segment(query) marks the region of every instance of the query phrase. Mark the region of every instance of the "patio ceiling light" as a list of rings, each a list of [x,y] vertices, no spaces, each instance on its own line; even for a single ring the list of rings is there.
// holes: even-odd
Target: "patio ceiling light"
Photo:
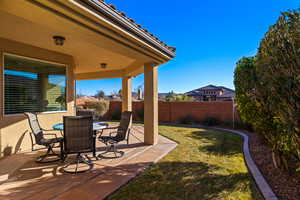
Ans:
[[[105,69],[107,67],[107,63],[101,63],[100,65],[102,69]]]
[[[63,46],[65,39],[65,37],[61,36],[54,36],[53,35],[54,43],[59,46]]]

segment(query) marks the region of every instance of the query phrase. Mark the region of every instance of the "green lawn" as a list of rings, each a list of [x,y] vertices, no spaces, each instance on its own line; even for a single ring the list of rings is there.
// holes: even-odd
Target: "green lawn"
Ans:
[[[161,199],[165,200],[174,199],[202,200],[207,199],[230,199],[234,200],[241,199],[254,199],[256,200],[263,199],[257,189],[245,165],[242,153],[242,138],[239,136],[222,132],[196,128],[191,128],[168,126],[159,126],[159,133],[180,143],[175,149],[153,166],[144,172],[138,177],[113,194],[109,199],[137,199],[145,200],[150,199],[152,200]]]

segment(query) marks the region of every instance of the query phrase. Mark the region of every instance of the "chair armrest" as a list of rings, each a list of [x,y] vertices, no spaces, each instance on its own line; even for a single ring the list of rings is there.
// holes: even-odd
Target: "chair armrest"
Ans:
[[[55,136],[56,139],[57,137],[57,135],[53,133],[45,133],[42,135],[50,135]]]
[[[61,130],[51,129],[42,129],[42,131],[59,131]]]
[[[104,130],[117,129],[120,127],[118,126],[114,127],[108,127],[101,130]]]
[[[49,129],[50,130],[46,129],[41,129],[46,132],[49,131],[54,132],[55,131],[59,131],[61,136],[63,137],[64,136],[62,131],[64,130]]]

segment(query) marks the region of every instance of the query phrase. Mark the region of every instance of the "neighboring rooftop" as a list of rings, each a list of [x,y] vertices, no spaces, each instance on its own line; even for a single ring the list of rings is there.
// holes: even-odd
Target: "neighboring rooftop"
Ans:
[[[209,90],[224,90],[232,92],[236,92],[234,90],[223,86],[216,86],[211,84],[203,87],[201,87],[197,89],[192,90],[186,93],[186,94],[188,93],[192,93],[196,92],[196,93],[200,91]]]
[[[185,93],[186,94],[192,96],[198,96],[210,94],[209,91],[215,91],[213,92],[223,91],[219,93],[215,93],[217,96],[217,98],[231,98],[235,96],[235,91],[229,88],[222,86],[216,86],[211,84],[206,86],[205,86]]]

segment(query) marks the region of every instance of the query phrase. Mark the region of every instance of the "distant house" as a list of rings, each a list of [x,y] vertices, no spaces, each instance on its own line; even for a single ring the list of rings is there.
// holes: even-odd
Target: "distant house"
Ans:
[[[108,95],[104,98],[110,101],[120,101],[122,100],[122,96],[119,94],[110,94],[112,95]],[[131,97],[132,95],[132,101],[136,101],[143,100],[143,99],[142,95],[137,92],[132,92]]]
[[[235,95],[235,91],[231,89],[227,88],[223,86],[208,85],[194,90],[193,90],[186,93],[185,94],[192,97],[197,101],[230,101]]]

